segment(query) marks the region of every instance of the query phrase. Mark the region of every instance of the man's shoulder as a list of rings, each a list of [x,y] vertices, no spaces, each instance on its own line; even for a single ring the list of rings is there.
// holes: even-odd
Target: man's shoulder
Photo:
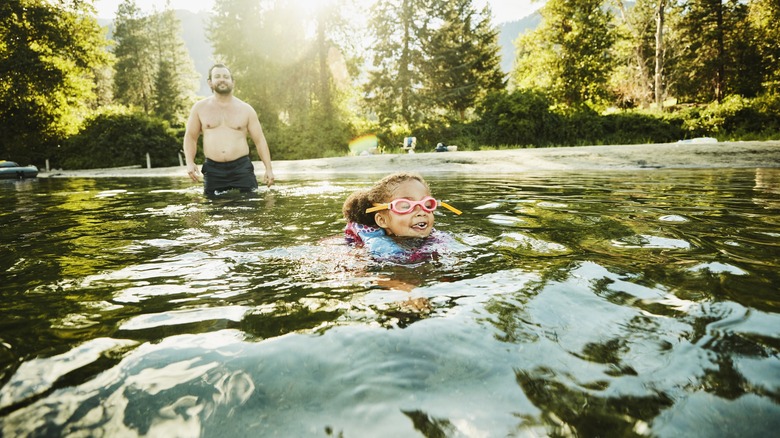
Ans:
[[[234,104],[247,108],[252,108],[250,104],[235,96],[233,96],[233,98]]]
[[[201,99],[196,102],[193,106],[193,108],[201,108],[209,105],[213,100],[213,96],[209,96]]]
[[[197,101],[192,108],[197,111],[202,110],[208,110],[210,108],[218,106],[224,108],[224,102],[220,103],[218,99],[214,96],[210,96]],[[228,107],[232,107],[247,112],[253,113],[254,111],[253,106],[234,96],[231,96],[230,102],[228,103]]]
[[[249,113],[254,114],[255,112],[254,108],[248,103],[234,96],[234,101],[236,106],[240,107],[243,110],[249,112]]]

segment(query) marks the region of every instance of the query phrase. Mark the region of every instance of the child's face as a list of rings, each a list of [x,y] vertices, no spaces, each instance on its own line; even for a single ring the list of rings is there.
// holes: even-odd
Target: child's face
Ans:
[[[393,235],[401,237],[417,237],[421,238],[428,237],[432,231],[434,223],[434,216],[433,212],[426,212],[420,205],[416,205],[411,212],[404,214],[399,214],[389,210],[384,210],[376,213],[375,219],[378,225],[385,230],[388,235]],[[383,201],[388,202],[401,198],[413,201],[419,201],[426,197],[431,196],[426,187],[421,182],[412,179],[399,184],[391,194],[391,198]]]

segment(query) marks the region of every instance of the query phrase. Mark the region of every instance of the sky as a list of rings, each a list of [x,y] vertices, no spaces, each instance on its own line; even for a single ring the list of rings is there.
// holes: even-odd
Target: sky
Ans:
[[[490,4],[494,17],[493,24],[499,24],[524,18],[542,6],[544,1],[538,0],[496,0],[475,0],[475,5],[480,7],[486,2]],[[182,9],[194,12],[211,11],[214,0],[170,0],[172,9]],[[97,10],[97,16],[101,18],[112,19],[118,6],[123,0],[95,0],[94,3]],[[137,6],[144,12],[153,12],[164,8],[164,2],[157,0],[135,0]]]

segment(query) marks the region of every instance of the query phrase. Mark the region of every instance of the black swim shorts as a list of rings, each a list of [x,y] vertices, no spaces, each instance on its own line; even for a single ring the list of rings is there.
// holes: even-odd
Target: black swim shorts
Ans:
[[[228,162],[217,162],[206,158],[201,170],[204,176],[204,193],[208,196],[214,196],[221,192],[223,192],[233,189],[237,189],[243,192],[251,192],[259,186],[254,171],[254,167],[249,156],[244,157]]]

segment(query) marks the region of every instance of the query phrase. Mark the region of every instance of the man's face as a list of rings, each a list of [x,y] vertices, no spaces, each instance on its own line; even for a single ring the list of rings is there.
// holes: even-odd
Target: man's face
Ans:
[[[209,86],[213,92],[224,95],[232,93],[234,84],[230,71],[225,68],[214,68],[211,73],[211,78],[209,81]]]

